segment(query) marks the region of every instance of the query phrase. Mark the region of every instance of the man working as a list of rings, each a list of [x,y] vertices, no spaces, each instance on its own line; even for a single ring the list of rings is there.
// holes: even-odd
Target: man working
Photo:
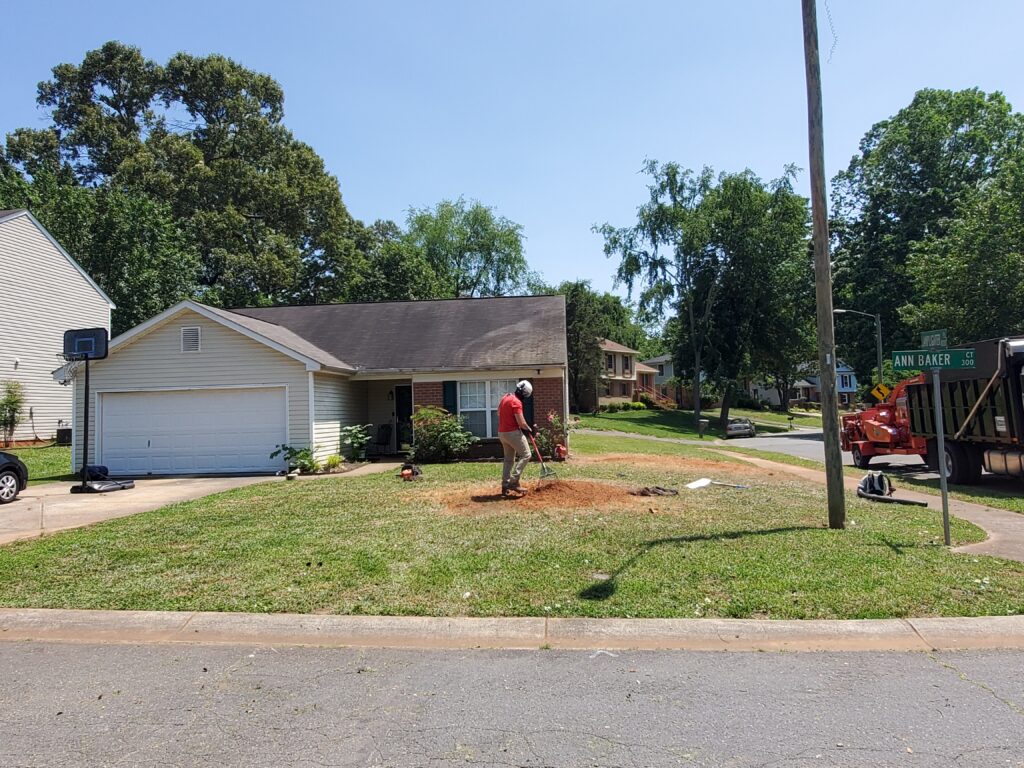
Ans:
[[[526,435],[534,432],[524,417],[523,401],[532,395],[532,386],[530,382],[523,380],[518,383],[514,392],[503,396],[498,407],[499,429],[499,438],[503,447],[504,459],[502,477],[502,496],[519,495],[525,492],[520,485],[520,480],[523,470],[532,457]]]

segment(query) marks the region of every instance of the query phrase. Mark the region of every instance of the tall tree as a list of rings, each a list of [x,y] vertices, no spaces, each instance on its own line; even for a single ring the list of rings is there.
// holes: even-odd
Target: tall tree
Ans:
[[[355,242],[361,228],[345,210],[336,179],[326,173],[321,158],[283,126],[283,90],[270,76],[252,71],[221,55],[198,57],[180,52],[163,65],[147,60],[138,49],[114,41],[86,54],[81,63],[55,66],[52,79],[39,84],[37,103],[48,111],[53,125],[40,130],[19,129],[7,137],[8,164],[30,182],[45,171],[65,185],[108,188],[145,196],[171,215],[188,253],[199,256],[198,293],[207,302],[224,305],[261,304],[294,300],[323,301],[344,299],[346,287],[366,266]]]
[[[907,267],[914,289],[914,299],[901,308],[901,317],[912,328],[947,328],[952,340],[962,343],[1024,332],[1024,156],[1003,164],[992,180],[964,199],[942,233],[928,236],[914,245]]]
[[[893,348],[915,344],[914,332],[919,329],[902,319],[924,319],[924,314],[900,311],[906,306],[922,303],[908,268],[910,254],[925,240],[941,241],[958,216],[959,207],[1023,150],[1024,122],[1000,93],[987,94],[977,89],[955,91],[926,89],[918,92],[911,103],[891,118],[875,124],[861,140],[859,153],[852,158],[848,168],[833,179],[833,197],[837,303],[848,308],[881,315],[887,343]],[[843,321],[836,333],[856,369],[863,374],[873,368],[875,349],[862,325]]]
[[[523,252],[522,226],[496,214],[494,210],[478,202],[460,198],[456,201],[444,200],[433,208],[411,209],[408,216],[406,242],[421,255],[431,267],[445,297],[499,296],[524,291],[530,273]]]

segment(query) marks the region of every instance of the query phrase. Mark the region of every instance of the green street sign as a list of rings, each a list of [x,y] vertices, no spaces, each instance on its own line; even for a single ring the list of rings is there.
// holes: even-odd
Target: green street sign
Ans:
[[[922,348],[931,350],[936,349],[942,349],[948,346],[947,335],[946,329],[935,330],[922,332],[920,338]]]
[[[975,349],[923,349],[913,350],[893,351],[892,356],[893,367],[897,370],[957,369],[975,369]]]

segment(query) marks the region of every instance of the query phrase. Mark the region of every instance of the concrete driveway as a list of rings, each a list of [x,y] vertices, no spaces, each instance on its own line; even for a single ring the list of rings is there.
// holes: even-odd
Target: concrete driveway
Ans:
[[[135,480],[135,489],[99,494],[70,494],[71,483],[51,483],[29,487],[16,501],[0,507],[0,545],[19,540],[152,510],[173,503],[195,499],[222,491],[258,483],[283,481],[282,477],[264,476],[247,477],[161,478]]]

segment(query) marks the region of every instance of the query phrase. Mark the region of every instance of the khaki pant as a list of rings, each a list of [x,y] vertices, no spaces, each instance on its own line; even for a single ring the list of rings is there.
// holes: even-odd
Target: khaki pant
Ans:
[[[517,430],[513,432],[500,432],[498,436],[503,447],[504,457],[502,477],[502,490],[518,487],[523,470],[531,458],[531,451],[526,437],[521,431]]]

